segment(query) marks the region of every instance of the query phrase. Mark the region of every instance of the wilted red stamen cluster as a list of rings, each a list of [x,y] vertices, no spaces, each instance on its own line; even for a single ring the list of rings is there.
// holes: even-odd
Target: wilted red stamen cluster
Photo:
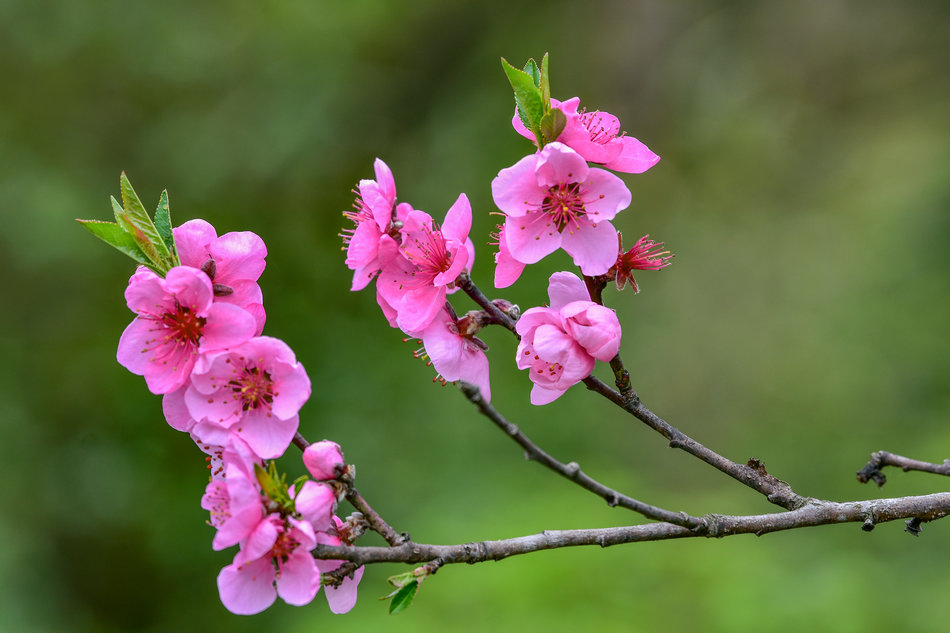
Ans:
[[[640,291],[631,271],[635,270],[659,270],[666,267],[670,264],[670,259],[675,256],[668,250],[661,250],[664,244],[649,239],[649,235],[642,236],[628,251],[624,252],[622,245],[622,235],[618,234],[619,253],[617,262],[611,270],[607,272],[607,277],[615,280],[618,290],[623,289],[628,280],[636,293]]]

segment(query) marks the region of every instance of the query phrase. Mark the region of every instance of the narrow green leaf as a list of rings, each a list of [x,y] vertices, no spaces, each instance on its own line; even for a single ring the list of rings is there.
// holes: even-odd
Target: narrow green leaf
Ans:
[[[176,267],[179,263],[174,243],[167,190],[163,190],[154,218],[154,223],[159,234],[170,253],[172,260],[171,264]]]
[[[268,498],[273,499],[279,496],[278,483],[273,473],[273,467],[266,470],[257,463],[254,463],[254,469],[257,480],[260,485],[263,492]],[[274,462],[270,462],[272,466]]]
[[[389,613],[393,615],[400,613],[410,606],[417,592],[419,585],[419,580],[412,580],[396,592],[390,604]]]
[[[76,220],[93,234],[137,262],[152,268],[152,263],[130,234],[116,223],[92,220],[80,220]]]
[[[159,255],[155,262],[159,266],[167,266],[170,261],[170,255],[168,247],[162,238],[159,232],[131,185],[124,171],[120,175],[120,188],[123,204],[124,214],[128,222],[138,230],[135,235],[138,242],[141,235],[152,244],[152,249],[147,248],[142,242],[138,243],[148,255],[151,249]]]
[[[408,571],[390,577],[386,580],[392,585],[397,588],[401,588],[416,577],[413,571]]]
[[[551,110],[551,103],[550,84],[548,68],[548,53],[546,52],[542,59],[540,74],[538,81],[538,85],[541,93],[541,98],[544,115],[548,114]]]
[[[541,131],[546,144],[555,141],[563,130],[566,125],[566,117],[560,109],[553,108],[543,116],[541,122]]]
[[[539,145],[543,145],[543,140],[540,129],[540,122],[543,115],[543,110],[540,91],[532,76],[525,72],[514,67],[502,57],[502,65],[514,92],[515,100],[522,121],[525,125],[537,138]]]
[[[541,78],[542,76],[537,64],[533,58],[530,58],[524,67],[523,71],[531,77],[535,85],[539,87],[541,86]]]

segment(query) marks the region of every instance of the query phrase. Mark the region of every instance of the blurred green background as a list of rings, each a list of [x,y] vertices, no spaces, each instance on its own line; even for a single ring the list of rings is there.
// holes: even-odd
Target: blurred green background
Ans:
[[[624,327],[623,352],[643,401],[687,433],[736,461],[756,457],[803,494],[839,500],[945,491],[946,479],[891,471],[883,491],[858,484],[853,474],[880,448],[936,462],[950,456],[950,64],[950,5],[939,2],[463,2],[405,1],[198,3],[60,2],[0,2],[0,248],[6,298],[0,317],[0,407],[3,511],[0,517],[0,629],[7,631],[315,631],[327,626],[400,631],[644,630],[783,631],[943,630],[948,617],[950,522],[936,522],[915,540],[893,522],[866,534],[853,524],[750,537],[565,550],[441,570],[406,614],[390,618],[379,601],[398,565],[369,568],[354,612],[335,618],[321,597],[304,609],[277,604],[259,617],[232,617],[218,601],[214,577],[235,551],[214,552],[199,500],[207,477],[201,453],[162,420],[160,400],[115,362],[115,342],[131,318],[122,296],[132,263],[82,230],[72,218],[107,218],[124,169],[149,209],[167,186],[174,221],[205,217],[222,232],[252,229],[269,244],[268,268],[261,281],[268,311],[267,333],[287,340],[309,371],[315,390],[301,417],[305,436],[338,440],[358,470],[358,488],[392,524],[421,542],[450,543],[509,537],[551,529],[620,525],[640,521],[521,459],[521,452],[453,389],[432,385],[431,373],[381,320],[372,292],[351,293],[338,235],[357,180],[371,176],[376,155],[392,166],[401,199],[440,217],[462,190],[472,198],[478,259],[472,276],[488,292],[528,307],[544,302],[546,276],[570,265],[563,253],[544,260],[504,293],[492,290],[490,180],[532,148],[510,129],[511,95],[498,62],[550,53],[554,95],[611,112],[664,159],[647,174],[625,177],[635,198],[615,224],[630,237],[650,233],[678,255],[668,270],[640,274],[641,295],[606,293]],[[528,404],[529,380],[512,366],[514,342],[504,331],[490,333],[494,404],[553,454],[645,502],[694,513],[768,513],[767,501],[690,458],[579,386],[544,409]],[[301,474],[296,455],[285,466]]]

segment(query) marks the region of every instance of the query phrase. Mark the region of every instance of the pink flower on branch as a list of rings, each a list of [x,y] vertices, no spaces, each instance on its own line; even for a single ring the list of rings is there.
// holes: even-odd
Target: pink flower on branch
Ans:
[[[566,125],[556,140],[567,145],[579,153],[585,160],[603,165],[607,168],[615,171],[627,173],[641,173],[646,171],[659,161],[660,157],[654,153],[642,142],[621,132],[619,120],[613,115],[607,112],[578,110],[580,99],[575,97],[563,102],[551,98],[551,105],[565,113]],[[525,127],[516,111],[512,121],[513,126],[518,133],[534,141],[536,137]]]
[[[325,587],[325,593],[331,612],[338,614],[346,613],[352,609],[357,600],[358,586],[363,575],[364,567],[362,566],[355,570],[352,576],[344,578],[338,587],[329,586]],[[316,539],[319,544],[338,546],[344,543],[336,534],[327,531],[316,533]],[[337,570],[345,561],[332,560],[315,560],[316,565],[322,573],[328,573]],[[344,524],[338,517],[333,516],[335,528],[339,529]]]
[[[525,157],[511,167],[502,169],[492,183],[494,203],[507,215],[503,235],[510,258],[525,264],[532,264],[561,247],[569,253],[585,275],[602,275],[616,262],[616,231],[610,221],[631,202],[631,192],[617,176],[601,169],[590,168],[582,156],[562,143],[555,142],[547,145],[538,153]]]
[[[262,292],[257,282],[265,268],[266,246],[259,236],[249,231],[227,233],[219,237],[212,225],[201,219],[187,221],[173,230],[175,246],[182,264],[200,269],[208,275],[213,284],[215,300],[236,305],[243,308],[253,315],[257,323],[256,336],[262,332],[266,316],[262,303]]]
[[[551,303],[550,307],[538,307],[527,310],[518,321],[516,328],[522,338],[517,351],[516,363],[519,369],[529,369],[529,377],[534,384],[531,393],[531,404],[542,405],[554,401],[570,387],[590,374],[597,360],[610,361],[619,351],[621,331],[615,312],[592,301],[584,282],[569,272],[559,272],[550,276],[548,293]]]
[[[131,277],[125,295],[128,306],[137,316],[121,335],[117,352],[117,361],[134,374],[143,375],[151,392],[157,394],[173,392],[185,384],[200,354],[240,344],[252,337],[258,324],[252,315],[238,306],[214,301],[212,285],[207,275],[195,267],[181,266],[170,269],[164,279],[142,267]]]
[[[210,524],[217,529],[213,542],[213,549],[219,550],[236,544],[245,539],[266,516],[265,501],[255,475],[252,461],[240,452],[242,446],[246,452],[246,447],[238,440],[230,443],[221,453],[222,463],[220,475],[212,477],[201,500],[201,507],[210,513]]]
[[[614,279],[618,290],[622,290],[627,282],[629,281],[635,293],[639,293],[639,287],[633,275],[633,270],[659,270],[666,267],[670,264],[669,260],[674,256],[670,251],[662,250],[663,243],[650,240],[648,235],[643,236],[628,251],[624,252],[622,242],[622,236],[618,233],[619,254],[616,263],[607,273],[608,278]]]
[[[374,165],[376,180],[363,179],[359,183],[353,211],[344,213],[345,217],[355,223],[355,227],[343,231],[342,235],[347,254],[346,264],[354,273],[351,291],[364,289],[379,272],[387,259],[386,252],[393,253],[394,249],[387,251],[384,245],[397,246],[398,232],[412,208],[406,203],[396,204],[396,189],[392,172],[384,162],[377,158]]]
[[[469,314],[457,320],[446,307],[439,314],[422,333],[421,337],[424,345],[426,354],[443,381],[452,382],[460,380],[477,385],[486,402],[490,402],[491,394],[489,379],[489,363],[484,351],[488,347],[474,335],[479,331],[480,325]]]
[[[190,430],[199,440],[212,444],[225,445],[232,434],[244,441],[256,455],[266,459],[280,457],[290,443],[298,427],[298,411],[311,395],[311,383],[302,365],[298,363],[292,350],[283,341],[270,337],[256,337],[239,346],[202,357],[195,367],[188,388],[168,395],[167,400],[183,399],[185,409],[194,421]],[[181,401],[165,405],[166,411],[182,411]]]
[[[448,294],[455,291],[454,281],[462,271],[470,271],[474,260],[474,246],[468,235],[471,228],[471,207],[467,197],[463,192],[449,210],[441,226],[435,223],[429,215],[421,211],[414,210],[409,213],[401,230],[402,242],[397,255],[390,258],[383,266],[377,285],[382,306],[387,306],[397,314],[395,320],[398,327],[407,333],[421,332],[435,319]]]
[[[342,474],[345,467],[345,461],[340,446],[336,443],[328,440],[324,440],[309,445],[303,452],[303,463],[314,479],[321,481],[327,481],[336,479]]]
[[[314,530],[309,522],[273,514],[262,520],[245,541],[231,564],[222,569],[218,576],[217,582],[222,603],[231,612],[240,615],[251,615],[263,611],[273,603],[278,595],[288,604],[300,606],[310,603],[320,589],[320,573],[310,552],[317,543]]]

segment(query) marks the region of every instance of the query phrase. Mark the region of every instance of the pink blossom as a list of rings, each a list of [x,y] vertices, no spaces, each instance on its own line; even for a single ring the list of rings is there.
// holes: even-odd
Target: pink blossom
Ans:
[[[474,246],[468,236],[471,226],[471,207],[467,197],[463,192],[448,211],[442,226],[437,225],[427,213],[415,210],[409,213],[401,230],[402,238],[399,256],[395,256],[384,265],[377,284],[380,295],[387,305],[396,311],[396,323],[405,333],[420,332],[430,324],[444,304],[447,293],[455,291],[454,281],[462,271],[470,271],[474,260]]]
[[[262,459],[278,458],[286,449],[298,428],[298,412],[311,394],[311,383],[302,365],[298,363],[292,350],[281,340],[270,337],[256,337],[236,347],[203,356],[194,367],[190,385],[184,392],[185,407],[195,423],[191,430],[200,440],[213,444],[224,444],[232,433],[237,435]]]
[[[336,443],[328,440],[324,440],[309,445],[303,452],[303,463],[315,480],[327,481],[337,479],[345,466],[344,458],[340,446]]]
[[[614,279],[618,290],[622,290],[629,280],[635,293],[639,293],[639,287],[633,275],[633,270],[659,270],[666,267],[670,264],[669,260],[675,256],[668,251],[661,251],[663,243],[650,240],[648,235],[643,236],[628,251],[624,252],[622,242],[622,237],[618,232],[618,242],[619,252],[616,264],[607,272],[607,277]]]
[[[128,306],[137,316],[121,335],[117,352],[117,361],[134,374],[143,375],[151,393],[165,394],[176,390],[185,384],[200,354],[240,344],[253,336],[257,324],[253,316],[238,306],[213,301],[212,285],[208,277],[198,269],[185,266],[170,269],[164,279],[146,269],[139,269],[130,279],[125,295]]]
[[[217,582],[222,603],[231,612],[240,615],[249,615],[261,612],[272,604],[278,595],[288,604],[299,606],[310,603],[320,588],[320,573],[310,552],[317,543],[313,527],[307,522],[272,514],[258,524],[247,538],[231,564],[222,569],[218,576]]]
[[[558,398],[571,386],[589,375],[595,364],[595,360],[610,361],[619,351],[621,331],[615,312],[592,301],[583,281],[571,273],[559,272],[550,277],[548,290],[551,306],[528,309],[517,322],[516,330],[522,337],[517,352],[517,365],[519,369],[530,369],[529,376],[533,384],[530,401],[536,405],[546,404]]]
[[[245,455],[241,455],[233,442],[229,442],[229,446],[222,451],[222,471],[219,477],[212,477],[201,500],[201,507],[210,512],[210,522],[217,530],[213,542],[213,549],[219,550],[236,544],[245,539],[265,517],[267,513],[264,505],[265,499],[262,494],[253,469],[253,462],[249,462]]]
[[[254,316],[258,326],[255,335],[259,335],[263,329],[266,316],[262,303],[262,292],[257,282],[265,267],[266,247],[262,239],[252,231],[230,232],[218,237],[213,226],[204,220],[195,218],[173,229],[175,245],[182,264],[203,270],[212,281],[216,301],[234,304],[245,309]]]
[[[491,400],[491,394],[489,380],[489,362],[484,352],[485,344],[473,335],[479,330],[468,316],[458,319],[454,318],[444,306],[439,314],[422,333],[421,337],[428,357],[432,364],[443,380],[450,382],[461,380],[476,385],[487,402]]]
[[[535,263],[560,247],[570,254],[585,275],[602,275],[616,262],[616,231],[610,221],[620,211],[630,205],[631,193],[617,176],[601,169],[589,168],[582,156],[562,143],[555,142],[547,145],[538,153],[525,157],[511,167],[501,170],[492,183],[492,193],[496,204],[506,215],[504,237],[510,257],[524,264]]]
[[[396,189],[391,169],[378,157],[374,164],[376,180],[365,179],[360,181],[354,205],[355,211],[345,212],[344,216],[355,223],[354,228],[345,229],[341,235],[347,250],[346,264],[354,273],[351,290],[356,291],[365,288],[378,273],[387,259],[385,245],[395,245],[399,229],[412,209],[410,205],[403,203],[396,205]]]
[[[497,240],[497,244],[499,249],[494,258],[496,265],[494,279],[494,286],[499,289],[508,287],[514,283],[520,276],[525,268],[525,264],[513,258],[510,253],[504,235],[504,225],[497,226],[497,234],[493,234],[492,237]]]
[[[326,531],[334,525],[332,520],[336,507],[336,495],[332,488],[325,484],[312,481],[305,481],[298,493],[294,494],[295,489],[291,486],[290,491],[293,498],[296,512],[317,531]]]
[[[625,173],[643,173],[659,161],[659,157],[641,142],[620,132],[620,122],[614,115],[599,111],[578,111],[579,98],[575,97],[563,102],[551,98],[552,107],[562,110],[567,120],[565,127],[556,140],[571,147],[587,160],[594,163],[603,164],[606,168]],[[534,141],[535,135],[528,131],[516,112],[511,122],[518,133]]]
[[[357,600],[357,592],[359,583],[363,575],[364,566],[357,568],[351,577],[344,578],[338,587],[327,586],[324,591],[331,611],[336,614],[346,613],[352,609]],[[318,532],[316,535],[317,543],[335,546],[343,545],[341,539],[336,535],[326,532]],[[333,572],[345,562],[340,560],[316,560],[316,564],[322,573]],[[339,518],[334,516],[334,523],[338,529],[343,523]]]

